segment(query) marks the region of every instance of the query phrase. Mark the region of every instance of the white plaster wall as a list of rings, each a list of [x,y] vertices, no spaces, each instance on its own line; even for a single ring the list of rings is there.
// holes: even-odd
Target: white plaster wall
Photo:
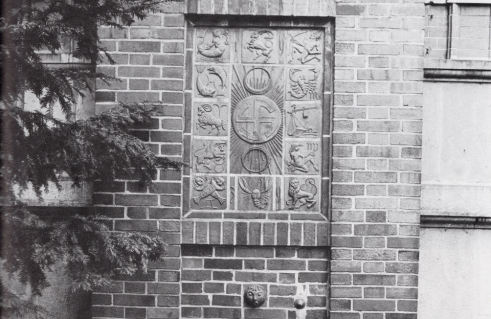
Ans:
[[[419,286],[419,304],[418,319],[491,319],[491,230],[433,229],[422,229],[421,234]]]
[[[422,209],[424,214],[449,215],[491,216],[491,84],[438,82],[426,82],[424,87],[423,128]]]

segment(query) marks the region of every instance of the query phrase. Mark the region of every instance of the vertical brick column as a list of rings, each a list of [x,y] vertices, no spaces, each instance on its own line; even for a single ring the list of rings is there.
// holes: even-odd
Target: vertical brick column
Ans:
[[[332,319],[387,319],[416,318],[417,305],[419,226],[421,149],[424,23],[425,4],[403,0],[387,2],[375,1],[337,2],[333,147],[332,251],[331,272],[331,299],[330,306]]]
[[[182,2],[170,2],[164,7],[165,13],[151,16],[142,21],[136,21],[132,27],[119,30],[108,28],[100,28],[99,33],[103,44],[107,47],[116,63],[112,65],[107,60],[98,66],[98,70],[117,77],[121,80],[106,84],[101,82],[97,83],[96,103],[96,112],[101,112],[122,102],[162,101],[162,116],[154,118],[150,124],[140,127],[135,127],[134,134],[148,144],[156,154],[172,158],[178,161],[182,160],[184,49],[185,32]],[[111,185],[95,183],[93,199],[97,211],[109,217],[108,224],[113,231],[143,232],[149,235],[161,237],[168,245],[165,260],[150,264],[148,273],[139,273],[131,277],[127,276],[116,278],[113,285],[93,294],[93,318],[179,318],[180,290],[180,260],[181,172],[168,170],[160,172],[152,188],[142,188],[129,176],[123,176]]]

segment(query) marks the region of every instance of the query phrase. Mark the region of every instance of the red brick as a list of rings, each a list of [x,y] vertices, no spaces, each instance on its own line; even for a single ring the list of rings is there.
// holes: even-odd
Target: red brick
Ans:
[[[418,272],[418,263],[401,263],[393,262],[391,263],[386,263],[386,272],[391,273],[412,273],[417,274]]]
[[[178,294],[180,293],[180,289],[179,284],[169,283],[147,283],[147,287],[149,295],[150,294]]]
[[[182,295],[181,296],[181,304],[184,305],[210,305],[210,302],[209,297],[210,296],[201,294],[199,295],[190,295],[184,294]]]
[[[157,231],[157,224],[155,221],[133,220],[116,220],[115,223],[115,230],[118,231]]]
[[[363,185],[352,185],[334,184],[332,187],[332,193],[333,195],[344,196],[362,196],[365,194],[365,190]]]
[[[369,274],[371,275],[361,274],[354,274],[353,277],[353,284],[356,285],[385,286],[395,286],[396,282],[396,276],[394,275],[377,275]]]
[[[124,318],[124,307],[99,307],[95,306],[93,307],[92,308],[92,315],[95,317],[103,317],[120,318]]]
[[[160,52],[160,42],[142,41],[120,41],[119,46],[119,51],[124,52]]]
[[[361,268],[362,263],[357,261],[346,261],[332,260],[331,263],[331,271],[336,272],[361,272],[362,266]]]
[[[147,295],[124,294],[117,294],[113,296],[114,298],[114,304],[116,305],[133,306],[137,306],[154,307],[155,305],[155,296]]]
[[[362,289],[358,287],[331,287],[331,297],[334,298],[361,298],[362,296]]]
[[[418,289],[416,288],[387,288],[387,298],[392,299],[417,299],[418,295]]]
[[[419,239],[417,238],[400,238],[397,237],[393,238],[388,238],[387,247],[390,248],[411,248],[415,249],[419,248]]]
[[[212,305],[221,306],[226,306],[230,307],[237,306],[241,306],[242,297],[238,296],[218,295],[213,295],[212,300]]]
[[[353,303],[353,310],[364,311],[395,311],[395,301],[389,300],[354,300]]]
[[[336,14],[339,15],[362,15],[366,10],[366,6],[364,5],[345,5],[337,4],[336,7]]]
[[[268,260],[267,263],[267,269],[274,270],[305,270],[306,268],[306,262],[303,260],[280,260],[277,259],[273,260]]]
[[[354,234],[360,236],[385,236],[396,235],[397,233],[397,226],[395,225],[375,224],[377,225],[355,225],[354,228]]]

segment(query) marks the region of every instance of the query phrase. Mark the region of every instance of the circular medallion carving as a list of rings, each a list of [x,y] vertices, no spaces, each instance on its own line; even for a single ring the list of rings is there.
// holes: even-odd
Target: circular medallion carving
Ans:
[[[252,147],[247,151],[243,157],[241,157],[242,164],[245,169],[251,173],[260,173],[265,170],[269,166],[270,162],[270,158],[265,150],[261,148],[257,147]]]
[[[237,135],[243,140],[249,143],[264,143],[272,139],[278,132],[282,124],[282,113],[279,107],[270,99],[264,96],[250,96],[239,102],[235,108],[232,118],[233,127]]]
[[[262,68],[253,68],[248,71],[244,77],[244,85],[247,90],[252,94],[261,95],[267,92],[272,86],[271,76],[268,71]]]

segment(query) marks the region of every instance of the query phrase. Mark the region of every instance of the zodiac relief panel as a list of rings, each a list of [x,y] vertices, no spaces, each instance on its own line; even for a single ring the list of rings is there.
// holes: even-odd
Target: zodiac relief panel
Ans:
[[[257,216],[273,212],[294,216],[321,212],[321,202],[325,196],[321,192],[323,151],[328,145],[322,145],[324,104],[323,95],[325,54],[324,49],[324,31],[320,29],[207,27],[196,28],[194,42],[194,61],[192,79],[193,101],[185,106],[191,108],[190,125],[191,143],[189,155],[190,169],[188,200],[190,209],[206,213],[224,211],[223,218],[254,212]],[[200,216],[193,213],[188,216]]]
[[[286,142],[285,156],[284,155],[286,171],[288,174],[301,175],[316,175],[320,173],[321,163],[321,157],[322,151],[320,141],[314,140],[309,141],[301,140],[295,140]]]
[[[283,41],[279,35],[280,31],[267,29],[244,29],[242,32],[241,51],[242,63],[273,64],[277,64],[282,62],[282,52],[283,50],[282,45]]]
[[[192,158],[192,168],[195,173],[209,173],[213,174],[218,173],[227,173],[227,160],[228,156],[227,151],[227,141],[220,139],[193,139]]]
[[[207,136],[226,136],[228,133],[228,127],[229,107],[227,104],[219,103],[194,103],[193,114],[194,135]]]
[[[322,83],[323,75],[322,69],[317,67],[305,68],[306,67],[300,68],[292,67],[287,69],[287,79],[286,92],[287,90],[286,98],[287,100],[300,101],[307,100],[305,101],[318,100],[322,100]]]
[[[288,64],[305,65],[318,64],[318,65],[322,64],[323,58],[323,32],[319,30],[313,30],[291,31],[286,31],[287,51],[287,56],[286,61]]]
[[[190,199],[191,208],[201,210],[211,210],[226,209],[227,205],[227,183],[226,176],[202,175],[200,176],[195,176],[192,178],[191,193],[191,201]]]
[[[311,103],[307,102],[295,102],[291,101],[286,103],[285,121],[286,129],[286,138],[317,138],[321,136],[322,111],[321,109],[322,105],[320,101]]]
[[[234,41],[233,37],[235,33],[231,33],[228,29],[222,28],[208,28],[206,29],[198,29],[196,32],[196,38],[195,42],[196,48],[195,50],[196,54],[196,61],[201,62],[230,62],[230,49],[231,45]]]
[[[319,202],[321,188],[320,187],[320,179],[312,177],[287,177],[283,180],[285,184],[284,189],[284,198],[283,202],[284,204],[283,208],[286,210],[299,211],[305,211],[316,212],[320,211],[320,200]]]
[[[195,85],[194,96],[200,98],[226,98],[229,96],[228,83],[228,78],[229,74],[228,67],[224,66],[214,65],[195,65]]]

